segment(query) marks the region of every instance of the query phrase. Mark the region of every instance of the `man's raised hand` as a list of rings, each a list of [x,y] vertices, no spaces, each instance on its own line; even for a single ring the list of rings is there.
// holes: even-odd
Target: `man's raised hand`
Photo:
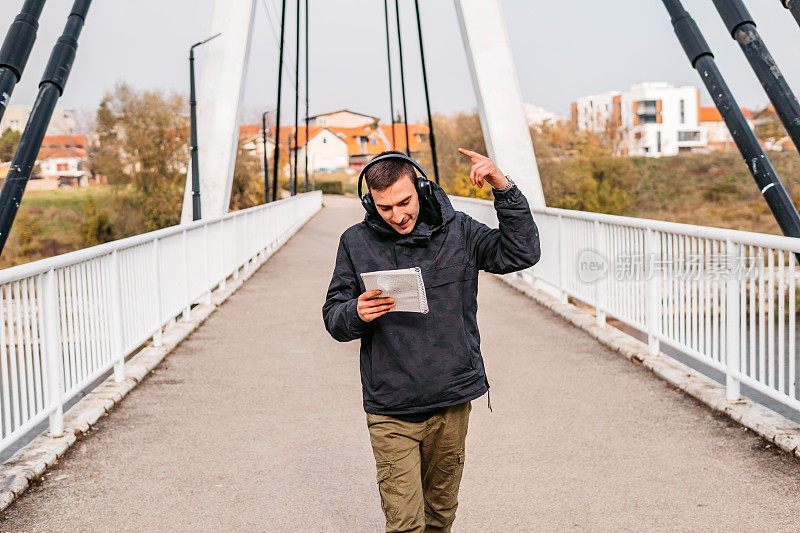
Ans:
[[[357,312],[359,317],[366,322],[370,322],[388,312],[391,308],[395,306],[394,298],[375,298],[381,293],[380,289],[363,292],[357,299]]]
[[[508,180],[491,159],[476,152],[461,148],[457,148],[460,153],[471,158],[472,162],[472,167],[470,173],[470,180],[472,184],[482,188],[485,181],[495,188],[501,188],[507,184]]]

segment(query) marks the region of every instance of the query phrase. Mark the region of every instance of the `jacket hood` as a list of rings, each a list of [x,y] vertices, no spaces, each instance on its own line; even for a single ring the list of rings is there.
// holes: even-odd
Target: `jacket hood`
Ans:
[[[388,224],[377,214],[366,213],[364,221],[366,225],[383,237],[396,239],[398,244],[419,245],[427,245],[430,241],[430,237],[434,232],[442,230],[455,216],[455,211],[447,195],[437,183],[431,181],[431,187],[434,193],[431,201],[428,206],[424,202],[420,202],[420,210],[419,219],[414,229],[408,234],[400,234]]]

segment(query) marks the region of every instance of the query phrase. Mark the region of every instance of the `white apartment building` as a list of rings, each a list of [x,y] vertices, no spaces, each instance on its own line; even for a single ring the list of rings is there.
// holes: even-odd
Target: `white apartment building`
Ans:
[[[626,92],[615,91],[579,98],[572,108],[573,120],[581,130],[601,131],[610,126],[619,128],[618,133],[621,137],[621,152],[628,155],[658,157],[706,147],[707,139],[705,130],[699,126],[699,91],[693,86],[676,87],[664,82],[647,82],[634,85]]]
[[[75,134],[77,124],[75,112],[56,106],[53,113],[47,130],[46,135],[70,135]],[[9,128],[14,131],[22,132],[26,125],[29,117],[32,110],[32,106],[22,105],[13,105],[8,106],[0,122],[0,132],[4,131]]]

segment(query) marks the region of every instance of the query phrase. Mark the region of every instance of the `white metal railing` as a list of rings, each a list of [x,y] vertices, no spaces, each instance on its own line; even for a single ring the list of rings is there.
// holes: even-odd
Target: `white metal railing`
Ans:
[[[523,279],[543,289],[554,289],[564,302],[568,295],[595,307],[598,325],[604,325],[606,314],[647,334],[650,354],[657,354],[662,342],[725,374],[728,400],[738,399],[742,383],[796,410],[800,410],[797,351],[798,271],[795,255],[800,253],[800,239],[707,227],[551,208],[533,209],[541,240],[541,259],[537,265],[519,273]],[[498,227],[495,212],[490,201],[457,197],[451,199],[456,208],[493,227]]]
[[[117,381],[124,379],[124,359],[152,337],[154,345],[160,345],[162,328],[179,315],[190,318],[192,304],[199,302],[209,303],[211,291],[217,287],[224,289],[228,276],[238,277],[241,268],[249,268],[279,247],[321,207],[322,192],[317,191],[213,218],[168,228],[14,267],[0,271],[0,436],[1,451],[49,416],[51,433],[58,436],[63,432],[63,405],[111,368]]]

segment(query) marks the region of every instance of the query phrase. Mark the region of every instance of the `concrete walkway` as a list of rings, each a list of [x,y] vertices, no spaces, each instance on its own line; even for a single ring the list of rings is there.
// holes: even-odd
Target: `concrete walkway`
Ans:
[[[357,343],[337,344],[326,333],[320,315],[340,233],[364,215],[357,201],[326,197],[324,208],[148,378],[45,476],[45,480],[7,509],[2,531],[172,531],[382,532],[374,465],[361,404]],[[479,318],[494,413],[487,411],[485,397],[474,401],[456,532],[672,530],[676,531],[796,531],[800,525],[800,469],[795,461],[775,452],[760,439],[680,393],[640,367],[598,345],[590,337],[491,276],[482,274]]]

